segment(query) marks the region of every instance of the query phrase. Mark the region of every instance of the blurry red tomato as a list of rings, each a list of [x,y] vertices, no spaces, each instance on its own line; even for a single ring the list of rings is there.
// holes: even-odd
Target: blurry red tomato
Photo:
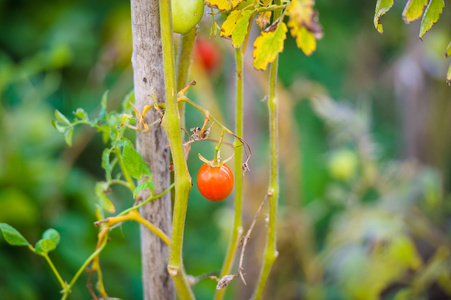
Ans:
[[[218,69],[221,61],[221,57],[220,52],[218,48],[214,42],[208,39],[198,38],[195,45],[195,54],[196,58],[200,63],[204,69],[207,73],[211,73]]]

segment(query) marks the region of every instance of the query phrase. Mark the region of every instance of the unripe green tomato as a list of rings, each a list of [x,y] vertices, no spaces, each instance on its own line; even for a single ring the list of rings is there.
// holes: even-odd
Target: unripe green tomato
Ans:
[[[175,33],[184,34],[188,33],[189,31],[197,25],[202,18],[204,11],[204,0],[171,0],[172,10],[172,14],[173,30]]]
[[[344,181],[347,181],[353,178],[357,172],[358,160],[356,153],[350,150],[341,150],[333,154],[329,162],[329,171],[331,176],[336,179]]]

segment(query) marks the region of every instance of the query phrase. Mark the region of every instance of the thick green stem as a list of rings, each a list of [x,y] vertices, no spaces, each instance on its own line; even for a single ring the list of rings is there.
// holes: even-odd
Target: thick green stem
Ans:
[[[189,71],[194,45],[195,40],[197,35],[197,26],[187,33],[181,36],[180,44],[178,50],[176,66],[177,66],[177,72],[176,76],[177,84],[177,91],[181,90],[188,85]],[[184,127],[184,103],[180,102],[179,103],[180,124]]]
[[[221,272],[220,277],[221,278],[226,275],[230,274],[236,254],[239,241],[241,238],[243,230],[242,225],[242,202],[243,196],[242,192],[243,186],[243,174],[242,170],[243,158],[243,144],[236,139],[234,143],[235,155],[235,207],[233,228],[228,248]],[[238,137],[243,137],[243,58],[243,54],[241,49],[236,49],[236,66],[237,70],[236,79],[236,118],[235,122],[236,126],[235,133]],[[218,300],[223,299],[226,288],[218,290],[217,291],[214,299]]]
[[[270,75],[270,87],[268,103],[270,126],[270,175],[268,192],[269,208],[269,215],[267,239],[264,253],[263,262],[258,282],[253,294],[252,299],[261,299],[266,282],[273,264],[278,255],[276,248],[276,224],[277,206],[279,191],[278,160],[278,115],[277,82],[278,56],[275,61],[271,64]],[[277,19],[280,15],[280,11],[276,11],[273,18]],[[276,1],[277,6],[278,5],[280,1]]]
[[[176,96],[176,90],[175,69],[172,24],[171,13],[171,0],[160,0],[161,29],[163,50],[163,57],[165,80],[166,106],[166,111],[162,120],[162,124],[167,134],[172,155],[174,170],[175,192],[175,198],[173,218],[173,227],[169,260],[168,265],[168,271],[173,279],[180,298],[185,299],[194,299],[194,296],[189,285],[183,269],[182,258],[182,250],[184,231],[188,199],[192,184],[184,154],[177,101]]]

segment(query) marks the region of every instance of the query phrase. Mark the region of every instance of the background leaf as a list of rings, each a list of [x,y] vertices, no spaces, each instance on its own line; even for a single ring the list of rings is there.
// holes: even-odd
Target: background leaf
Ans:
[[[0,223],[0,229],[6,242],[11,245],[18,246],[30,246],[29,242],[14,228],[11,226],[5,223]]]
[[[421,24],[419,37],[422,38],[427,31],[429,31],[432,26],[438,21],[439,17],[442,12],[443,8],[445,5],[444,0],[431,0],[428,5],[424,14],[423,17]]]
[[[394,0],[378,0],[376,6],[374,20],[374,25],[377,30],[382,34],[383,34],[383,27],[380,20],[381,16],[390,10],[394,3]]]
[[[257,38],[254,43],[255,48],[253,52],[254,62],[254,67],[261,70],[265,70],[268,64],[274,61],[279,53],[283,51],[284,41],[286,38],[287,26],[282,22],[277,23],[270,26],[268,31],[261,32],[263,34]]]

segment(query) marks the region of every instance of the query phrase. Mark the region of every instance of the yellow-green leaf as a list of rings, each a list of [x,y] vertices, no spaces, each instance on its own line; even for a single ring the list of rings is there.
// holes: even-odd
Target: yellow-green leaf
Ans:
[[[212,8],[217,9],[221,11],[229,11],[237,7],[240,3],[244,1],[245,0],[206,0],[205,3],[205,5]],[[231,5],[232,3],[233,7]]]
[[[423,16],[423,18],[421,24],[419,37],[422,38],[427,31],[429,31],[432,26],[438,21],[439,17],[442,12],[443,8],[445,5],[444,0],[430,0],[430,1]]]
[[[447,73],[446,80],[447,83],[450,87],[451,85],[451,63],[450,65]]]
[[[445,53],[445,57],[447,57],[451,56],[451,40],[447,47]]]
[[[290,28],[291,35],[295,38],[297,46],[308,56],[310,56],[316,49],[316,40],[314,34],[309,31],[308,31],[306,27],[297,27],[293,19],[288,22],[288,25]]]
[[[276,58],[279,53],[283,51],[284,40],[286,39],[287,26],[282,22],[278,22],[268,27],[267,30],[262,32],[262,35],[257,38],[254,43],[255,48],[253,52],[254,62],[254,68],[261,70],[265,70],[268,64],[273,62]]]
[[[428,0],[408,0],[408,1],[403,11],[402,16],[405,23],[408,24],[411,22],[416,20],[422,16],[425,6],[427,6],[428,2]]]
[[[240,47],[244,41],[246,35],[248,31],[249,20],[252,13],[252,11],[250,10],[246,10],[241,12],[241,16],[236,23],[235,29],[233,30],[232,37],[232,45],[236,48]]]
[[[221,27],[220,36],[225,37],[231,37],[236,26],[237,21],[241,18],[241,12],[242,11],[238,10],[236,11],[232,11],[227,18],[223,23]]]
[[[380,20],[381,16],[390,10],[394,3],[394,0],[378,0],[376,6],[374,20],[374,24],[376,29],[382,34],[383,34],[383,27]]]
[[[313,8],[315,1],[313,0],[293,0],[287,9],[287,14],[292,22],[292,27],[295,21],[297,27],[306,27],[308,31],[314,34],[316,39],[320,39],[322,36],[322,29],[318,22],[318,16],[317,12]]]

